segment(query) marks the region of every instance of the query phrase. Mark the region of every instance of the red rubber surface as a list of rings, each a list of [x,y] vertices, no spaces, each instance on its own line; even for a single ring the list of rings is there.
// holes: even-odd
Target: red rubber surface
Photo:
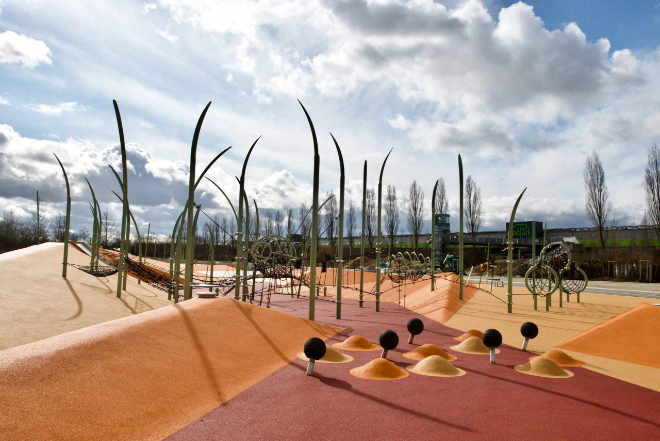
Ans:
[[[430,377],[413,374],[402,380],[372,381],[352,377],[348,371],[380,355],[376,352],[349,352],[355,358],[350,364],[315,364],[313,377],[305,376],[306,362],[297,360],[171,436],[169,440],[368,440],[660,440],[660,393],[580,368],[568,368],[576,374],[570,379],[550,379],[519,374],[512,367],[527,362],[530,354],[504,345],[495,365],[489,364],[487,355],[472,355],[452,352],[459,358],[452,364],[468,372],[465,376],[449,378]],[[375,313],[373,302],[360,309],[354,301],[344,301],[341,320],[334,320],[335,304],[318,298],[316,305],[316,320],[345,327],[345,331],[329,340],[328,344],[340,341],[353,334],[359,334],[376,343],[383,329],[394,329],[399,335],[400,345],[388,353],[388,359],[402,367],[413,364],[401,355],[425,343],[433,343],[448,351],[460,332],[392,304],[381,304],[381,313]],[[273,308],[307,318],[307,300],[278,295],[273,298]],[[406,322],[414,316],[424,320],[425,328],[412,345],[407,344]]]

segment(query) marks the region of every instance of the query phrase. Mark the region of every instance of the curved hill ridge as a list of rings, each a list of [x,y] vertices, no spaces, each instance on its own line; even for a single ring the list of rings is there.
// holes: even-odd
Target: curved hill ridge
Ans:
[[[640,303],[632,308],[555,345],[557,347],[577,352],[653,367],[660,368],[660,346],[657,339],[660,334],[660,307],[645,303]]]
[[[0,415],[1,438],[42,440],[59,439],[161,439],[269,376],[295,359],[307,338],[317,336],[325,339],[335,334],[338,328],[229,299],[197,299],[96,325],[0,352],[0,402],[11,403]]]

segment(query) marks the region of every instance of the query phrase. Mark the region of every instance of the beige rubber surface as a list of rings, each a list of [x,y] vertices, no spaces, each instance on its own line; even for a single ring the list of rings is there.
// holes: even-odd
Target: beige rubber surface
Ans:
[[[0,273],[3,277],[0,293],[2,297],[2,312],[0,316],[0,350],[35,341],[110,320],[156,309],[170,304],[166,293],[146,284],[138,285],[136,279],[129,277],[127,281],[127,290],[122,292],[121,299],[116,297],[117,274],[100,279],[71,266],[67,267],[67,279],[62,278],[62,266],[63,244],[44,245],[33,247],[30,252],[14,257],[8,254],[0,260]],[[69,245],[68,262],[81,265],[90,265],[89,256]]]

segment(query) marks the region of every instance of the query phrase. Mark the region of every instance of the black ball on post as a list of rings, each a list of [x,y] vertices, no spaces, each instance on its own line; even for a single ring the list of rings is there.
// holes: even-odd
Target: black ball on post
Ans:
[[[399,341],[398,335],[394,331],[390,330],[386,330],[381,333],[379,340],[379,344],[383,347],[383,351],[381,355],[382,358],[386,358],[388,350],[394,349],[398,345]]]
[[[307,358],[309,358],[309,361],[306,373],[308,376],[312,374],[313,368],[315,361],[321,359],[325,355],[326,351],[326,345],[324,341],[316,337],[312,337],[305,342],[304,347],[304,353]]]
[[[410,332],[410,336],[408,340],[408,344],[412,344],[414,336],[422,333],[424,329],[424,325],[421,319],[417,318],[413,318],[408,321],[407,326],[408,331]]]
[[[498,330],[494,329],[489,329],[483,332],[482,340],[485,346],[487,346],[490,350],[490,363],[493,364],[495,363],[495,349],[502,344],[502,335]]]
[[[521,333],[524,338],[523,343],[521,349],[525,351],[529,340],[535,338],[538,334],[538,329],[537,325],[532,322],[526,322],[521,325]]]

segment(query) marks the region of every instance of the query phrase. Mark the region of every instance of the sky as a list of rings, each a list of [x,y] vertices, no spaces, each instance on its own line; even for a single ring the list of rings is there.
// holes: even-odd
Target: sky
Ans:
[[[321,196],[339,189],[339,161],[329,133],[334,134],[343,152],[346,175],[346,200],[361,204],[363,163],[367,160],[369,188],[377,186],[379,170],[388,151],[393,149],[383,173],[383,187],[395,185],[401,212],[400,233],[408,232],[405,213],[410,185],[414,180],[423,188],[425,214],[429,225],[431,192],[436,179],[445,179],[453,232],[458,229],[458,154],[462,157],[465,178],[470,175],[480,189],[483,202],[480,230],[502,230],[517,196],[527,187],[515,219],[547,222],[549,227],[586,227],[583,171],[587,157],[595,150],[602,161],[612,206],[611,225],[640,225],[645,208],[644,172],[649,148],[660,140],[660,1],[527,1],[474,0],[437,2],[426,0],[258,0],[247,2],[207,0],[111,1],[38,0],[0,1],[0,215],[28,216],[34,209],[37,190],[46,216],[64,214],[66,190],[54,153],[64,162],[72,189],[72,230],[91,229],[89,180],[102,207],[118,226],[121,216],[118,185],[108,165],[121,170],[119,140],[112,99],[119,103],[128,150],[128,199],[141,230],[151,223],[151,232],[168,235],[187,198],[190,146],[197,118],[208,102],[212,103],[202,126],[197,155],[197,174],[224,148],[233,146],[207,173],[235,202],[238,192],[236,181],[249,146],[259,137],[246,171],[247,193],[263,210],[295,208],[312,200],[313,150],[311,135],[298,98],[310,113],[319,138]],[[229,218],[232,211],[220,192],[205,180],[194,197],[208,215]]]

